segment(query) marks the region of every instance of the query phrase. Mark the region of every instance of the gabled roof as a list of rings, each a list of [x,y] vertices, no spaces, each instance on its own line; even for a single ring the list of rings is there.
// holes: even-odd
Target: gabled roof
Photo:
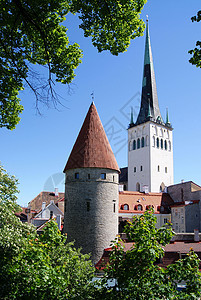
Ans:
[[[74,145],[64,170],[65,173],[68,169],[82,168],[104,168],[119,171],[119,168],[106,135],[98,114],[94,103],[92,103],[87,114],[83,124],[76,141]]]
[[[54,208],[58,213],[59,214],[63,216],[64,215],[62,211],[57,207],[59,206],[56,206],[54,202],[53,203],[53,199],[52,202],[51,202],[45,207],[43,211],[42,210],[42,209],[39,211],[37,215],[35,215],[33,219],[39,218],[42,212],[48,209],[50,210],[50,207],[53,206]]]
[[[28,203],[28,206],[30,206],[32,210],[37,210],[37,211],[41,209],[43,201],[44,203],[45,201],[47,206],[48,205],[52,199],[55,203],[57,202],[64,197],[64,193],[58,193],[58,197],[57,194],[56,196],[54,192],[42,191],[33,199]]]

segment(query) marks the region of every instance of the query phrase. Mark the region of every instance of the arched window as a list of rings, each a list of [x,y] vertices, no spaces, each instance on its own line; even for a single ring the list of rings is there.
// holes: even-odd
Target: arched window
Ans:
[[[137,141],[137,149],[141,148],[140,147],[140,138],[138,138]]]
[[[167,149],[167,141],[165,139],[164,145],[166,151]]]
[[[136,140],[134,140],[133,143],[133,150],[136,150]]]
[[[156,139],[157,148],[159,148],[159,138]]]
[[[160,172],[160,166],[158,164],[157,170],[158,168],[158,172]]]
[[[143,148],[145,144],[144,141],[144,137],[142,137],[141,140],[141,147]]]
[[[138,204],[137,206],[137,210],[140,211],[144,210],[143,209],[141,204]]]
[[[129,208],[128,204],[124,204],[123,206],[123,210],[129,210]]]
[[[155,147],[155,137],[154,135],[152,139],[153,147]]]
[[[136,191],[139,191],[140,193],[140,183],[138,181],[136,184]]]
[[[161,139],[160,143],[161,141],[161,149],[163,149],[163,139]]]

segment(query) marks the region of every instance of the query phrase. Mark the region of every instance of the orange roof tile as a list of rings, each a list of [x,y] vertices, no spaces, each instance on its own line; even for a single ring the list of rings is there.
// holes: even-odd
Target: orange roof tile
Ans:
[[[138,211],[141,213],[145,211],[150,206],[154,207],[153,208],[155,213],[158,211],[159,214],[159,212],[166,213],[171,210],[168,208],[175,203],[173,201],[169,194],[165,193],[146,193],[138,192],[126,191],[122,191],[124,192],[119,192],[119,212],[138,212],[137,207],[138,205],[142,205],[142,210]],[[129,208],[127,211],[122,209],[124,204],[127,204]],[[165,210],[161,211],[161,210],[161,206],[163,206]]]
[[[101,122],[94,103],[92,103],[87,114],[83,124],[76,141],[70,155],[66,165],[64,171],[71,169],[87,167],[103,168],[116,170],[119,171],[119,167],[118,166],[110,145]]]

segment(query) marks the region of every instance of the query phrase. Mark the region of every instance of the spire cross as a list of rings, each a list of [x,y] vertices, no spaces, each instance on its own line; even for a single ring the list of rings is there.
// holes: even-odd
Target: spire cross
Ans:
[[[92,98],[92,101],[94,101],[94,90],[91,94]]]

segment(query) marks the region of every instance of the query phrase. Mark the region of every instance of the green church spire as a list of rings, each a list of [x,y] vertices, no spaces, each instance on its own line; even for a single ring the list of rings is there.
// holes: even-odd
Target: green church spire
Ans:
[[[143,78],[142,87],[141,104],[140,111],[137,118],[136,125],[141,124],[147,121],[147,116],[149,115],[151,116],[153,121],[158,123],[160,119],[160,122],[164,123],[161,115],[159,107],[158,100],[156,85],[154,69],[153,64],[153,60],[150,40],[149,31],[149,23],[148,18],[147,16],[146,25],[146,33],[145,46],[144,63],[144,67]]]

